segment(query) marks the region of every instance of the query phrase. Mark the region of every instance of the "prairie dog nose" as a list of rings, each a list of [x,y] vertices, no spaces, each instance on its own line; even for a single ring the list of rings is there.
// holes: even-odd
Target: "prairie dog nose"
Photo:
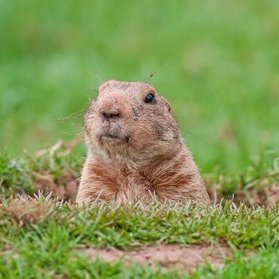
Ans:
[[[117,110],[102,110],[101,113],[106,120],[119,118],[120,116],[120,112]]]

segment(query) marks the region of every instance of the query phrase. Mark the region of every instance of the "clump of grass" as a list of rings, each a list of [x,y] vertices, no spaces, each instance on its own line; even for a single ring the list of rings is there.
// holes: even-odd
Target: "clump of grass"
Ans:
[[[24,226],[38,223],[45,219],[50,214],[54,207],[55,203],[48,198],[44,199],[32,198],[18,198],[11,200],[6,208],[7,215],[12,217],[16,221],[19,226]]]
[[[30,167],[28,163],[28,160],[24,159],[20,159],[18,160],[14,159],[10,159],[6,154],[0,154],[0,194],[6,197],[12,195],[17,192],[18,193],[25,193],[30,194],[34,192],[34,188],[32,184],[32,180],[30,176]]]
[[[50,212],[47,218],[35,225],[25,227],[21,229],[21,234],[35,233],[34,228],[49,237],[53,234],[59,224],[66,230],[70,241],[77,246],[92,245],[99,247],[113,247],[126,248],[155,243],[176,244],[188,245],[198,243],[211,242],[223,244],[230,244],[240,248],[279,247],[279,232],[278,206],[270,210],[258,207],[250,208],[243,205],[236,207],[231,201],[221,205],[214,205],[208,208],[202,208],[192,205],[181,206],[155,203],[150,205],[124,206],[119,206],[112,204],[104,204],[83,209],[72,205],[60,205]],[[18,222],[13,222],[14,215],[7,216],[4,206],[0,211],[0,217],[8,224],[9,228],[2,227],[1,232],[3,237],[11,241],[19,233],[16,229]]]
[[[206,182],[208,186],[208,189],[212,197],[219,201],[224,198],[233,200],[236,204],[243,203],[250,205],[256,204],[261,205],[274,206],[279,199],[279,154],[275,151],[267,151],[256,161],[252,161],[248,168],[240,174],[228,175],[223,174],[218,170],[206,176]]]
[[[0,154],[0,195],[6,198],[18,194],[33,195],[39,191],[46,196],[50,194],[54,197],[66,200],[73,199],[76,193],[78,184],[77,180],[81,164],[81,160],[76,159],[72,153],[74,147],[70,144],[66,144],[62,141],[59,141],[53,146],[39,152],[34,156],[30,156],[26,154],[22,159],[10,159],[8,155]]]

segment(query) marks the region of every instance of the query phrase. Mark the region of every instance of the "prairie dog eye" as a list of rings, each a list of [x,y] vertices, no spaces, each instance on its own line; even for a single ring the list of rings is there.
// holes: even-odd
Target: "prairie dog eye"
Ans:
[[[144,102],[148,103],[152,103],[153,102],[155,98],[154,93],[148,93],[145,98],[144,101]]]

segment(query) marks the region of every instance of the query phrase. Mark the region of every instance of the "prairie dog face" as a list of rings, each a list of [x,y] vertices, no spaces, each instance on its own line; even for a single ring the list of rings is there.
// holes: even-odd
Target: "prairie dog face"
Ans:
[[[129,153],[140,154],[159,153],[164,150],[158,150],[161,149],[170,148],[179,141],[179,134],[176,122],[170,111],[170,106],[166,100],[156,92],[152,86],[146,83],[140,82],[106,81],[99,86],[99,93],[96,99],[92,102],[88,111],[85,116],[85,135],[87,143],[90,147],[99,148],[112,154],[123,153],[121,154]]]

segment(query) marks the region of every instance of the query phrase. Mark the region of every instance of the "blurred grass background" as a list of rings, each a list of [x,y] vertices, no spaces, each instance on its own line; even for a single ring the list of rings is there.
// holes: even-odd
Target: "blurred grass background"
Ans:
[[[82,125],[82,113],[86,108],[90,99],[96,94],[97,85],[102,81],[109,79],[149,81],[172,103],[177,119],[185,137],[193,152],[202,172],[209,172],[219,166],[223,172],[240,170],[249,164],[250,160],[260,156],[266,150],[279,148],[279,1],[271,0],[224,1],[218,0],[130,1],[126,0],[114,1],[69,0],[65,1],[50,0],[42,1],[29,0],[25,1],[0,1],[0,150],[19,155],[24,148],[32,152],[62,139],[70,140],[80,133]],[[150,80],[151,73],[155,73],[154,77]]]

